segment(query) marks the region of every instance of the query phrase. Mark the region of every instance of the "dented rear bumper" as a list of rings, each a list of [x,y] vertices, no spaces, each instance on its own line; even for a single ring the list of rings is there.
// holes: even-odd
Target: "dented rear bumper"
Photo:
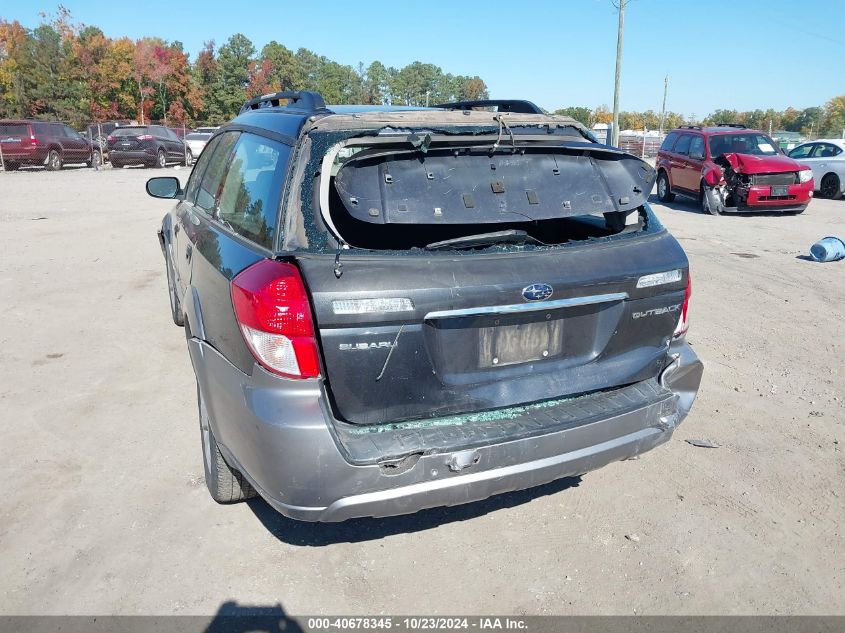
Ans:
[[[340,521],[355,517],[400,515],[431,507],[455,505],[480,500],[500,493],[527,488],[591,471],[611,462],[633,457],[667,441],[691,408],[701,380],[703,366],[687,343],[679,340],[670,347],[670,362],[657,379],[620,389],[539,406],[515,408],[522,417],[510,436],[492,432],[509,421],[501,418],[488,428],[463,426],[452,419],[437,430],[436,448],[424,448],[426,427],[435,428],[437,422],[393,429],[397,436],[345,436],[334,419],[320,380],[285,380],[255,367],[252,377],[243,373],[207,344],[193,338],[188,342],[193,365],[207,404],[212,430],[227,461],[245,475],[269,504],[284,515],[305,521]],[[390,454],[393,445],[408,447],[408,455]],[[484,416],[470,416],[465,425],[486,423]]]

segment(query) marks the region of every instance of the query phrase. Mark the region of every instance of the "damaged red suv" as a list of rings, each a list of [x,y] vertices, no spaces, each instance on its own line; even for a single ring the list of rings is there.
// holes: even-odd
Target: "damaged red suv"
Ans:
[[[779,212],[796,214],[804,212],[812,197],[814,185],[811,169],[782,153],[775,141],[761,131],[747,129],[743,126],[721,124],[715,127],[685,126],[672,131],[667,135],[658,153],[656,167],[658,171],[657,184],[658,199],[662,202],[671,202],[677,194],[698,199],[703,211],[715,215],[730,212]]]

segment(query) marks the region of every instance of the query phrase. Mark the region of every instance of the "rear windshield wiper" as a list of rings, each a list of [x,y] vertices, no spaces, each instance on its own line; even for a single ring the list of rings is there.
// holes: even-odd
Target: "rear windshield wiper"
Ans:
[[[532,237],[522,230],[510,230],[491,232],[459,237],[431,243],[425,246],[425,249],[430,250],[470,248],[501,243],[515,243],[520,244],[528,242],[536,244],[542,244],[544,243]]]

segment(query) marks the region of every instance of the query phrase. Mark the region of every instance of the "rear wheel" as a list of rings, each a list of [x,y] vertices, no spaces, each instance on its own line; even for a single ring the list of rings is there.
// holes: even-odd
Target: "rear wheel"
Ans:
[[[257,496],[256,491],[240,472],[230,467],[225,461],[210,427],[208,414],[203,397],[198,384],[197,389],[199,414],[202,442],[205,477],[206,484],[213,499],[218,503],[225,504],[238,502]]]
[[[123,167],[123,163],[120,162],[115,160],[112,160],[110,161],[113,168],[115,168],[119,169]]]
[[[721,215],[724,209],[724,205],[719,195],[711,188],[702,183],[700,190],[700,200],[702,211],[713,215]]]
[[[62,160],[61,155],[57,149],[51,149],[48,154],[46,165],[46,169],[50,171],[56,171],[62,169]]]
[[[824,176],[821,181],[820,190],[822,197],[830,199],[837,199],[841,197],[842,193],[840,185],[840,181],[838,175],[832,173]]]
[[[187,149],[186,152],[184,162],[185,167],[190,166],[193,164],[193,157],[192,153],[190,149]]]
[[[668,176],[665,171],[660,171],[657,181],[657,188],[658,200],[662,202],[671,202],[675,199],[675,195],[671,191]]]
[[[19,163],[12,162],[6,161],[5,164],[5,170],[8,171],[14,171],[19,169],[20,165]]]
[[[91,158],[87,163],[88,167],[91,167],[95,169],[99,169],[102,164],[102,156],[99,151],[93,151]]]
[[[159,168],[163,168],[166,167],[166,155],[164,151],[160,149],[158,151],[155,166]]]

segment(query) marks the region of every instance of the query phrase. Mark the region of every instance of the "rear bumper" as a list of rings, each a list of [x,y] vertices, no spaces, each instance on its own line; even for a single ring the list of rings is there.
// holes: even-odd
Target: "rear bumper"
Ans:
[[[431,453],[415,454],[388,468],[382,463],[359,464],[350,460],[335,432],[322,383],[318,380],[296,381],[278,378],[256,367],[252,376],[242,373],[210,346],[194,338],[188,341],[192,360],[208,408],[212,429],[228,462],[241,471],[271,506],[288,517],[310,521],[340,521],[355,517],[400,515],[431,507],[455,505],[480,500],[499,493],[527,488],[593,470],[611,462],[633,457],[667,441],[690,410],[701,380],[703,366],[687,343],[677,341],[670,350],[674,359],[650,393],[655,396],[586,420],[548,433],[452,451],[439,449]]]
[[[45,163],[48,151],[46,147],[38,147],[34,149],[20,150],[14,151],[3,147],[3,157],[5,162],[11,162],[22,165],[41,165]]]
[[[124,163],[141,163],[154,162],[156,157],[155,150],[139,150],[125,151],[114,149],[108,151],[109,160]]]

